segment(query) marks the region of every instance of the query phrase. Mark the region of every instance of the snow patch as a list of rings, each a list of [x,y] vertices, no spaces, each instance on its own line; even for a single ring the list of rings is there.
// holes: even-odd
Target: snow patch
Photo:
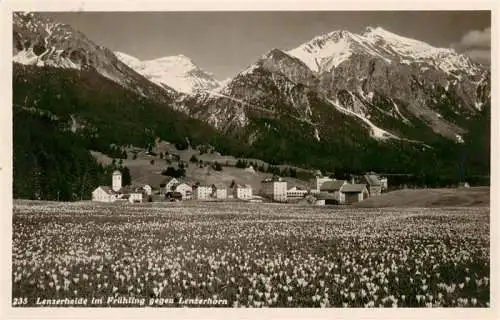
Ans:
[[[394,109],[399,116],[400,116],[404,123],[410,123],[410,121],[405,117],[404,116],[400,111],[400,110],[396,103],[391,99],[390,99],[393,105]]]
[[[123,82],[123,80],[116,77],[108,73],[105,69],[101,68],[96,68],[96,71],[105,77],[113,81],[114,82],[119,84],[125,87],[127,87],[127,84]],[[138,92],[143,96],[145,96],[143,92]]]
[[[328,68],[336,67],[342,62],[346,60],[351,56],[352,52],[348,38],[348,33],[334,32],[326,35],[317,37],[307,43],[305,43],[298,47],[287,52],[286,53],[297,58],[306,64],[311,70],[316,72],[320,71],[320,65],[327,60]]]
[[[371,102],[373,101],[374,93],[373,91],[370,91],[367,95],[368,100]]]
[[[13,62],[19,63],[25,65],[33,65],[37,63],[38,57],[38,56],[34,53],[32,47],[27,50],[22,49],[24,50],[18,52],[13,58]]]
[[[215,96],[225,98],[236,102],[246,106],[251,106],[248,103],[242,100],[226,95],[223,94],[216,91],[210,91],[209,94]]]
[[[385,130],[378,127],[374,124],[368,119],[352,111],[341,106],[340,107],[339,101],[335,102],[329,99],[326,100],[331,103],[336,109],[344,113],[345,114],[354,116],[358,118],[364,122],[369,126],[370,130],[370,136],[375,139],[380,140],[386,140],[391,138],[400,140],[400,138],[390,133]]]
[[[251,66],[239,73],[239,75],[245,76],[244,75],[252,74],[258,67],[257,65],[253,64]]]
[[[319,142],[321,140],[319,134],[318,129],[316,128],[314,128],[314,135],[315,139]]]

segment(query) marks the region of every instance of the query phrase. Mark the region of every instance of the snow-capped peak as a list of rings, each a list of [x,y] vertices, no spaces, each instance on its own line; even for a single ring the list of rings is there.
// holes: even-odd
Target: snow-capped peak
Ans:
[[[335,31],[324,35],[318,36],[296,48],[289,51],[287,53],[301,60],[312,70],[316,72],[321,71],[323,65],[328,61],[335,67],[343,61],[349,58],[353,51],[351,47],[351,33],[346,31]]]
[[[476,74],[479,70],[468,57],[458,54],[452,48],[438,48],[422,41],[398,35],[380,27],[367,27],[362,35],[341,30],[328,33],[314,38],[287,53],[301,60],[312,70],[316,72],[331,71],[354,54],[359,54],[373,56],[383,59],[388,63],[397,62],[405,64],[418,63],[426,63],[434,66],[447,73],[454,71],[464,71],[470,74]]]
[[[422,42],[417,40],[401,36],[387,30],[379,26],[375,27],[374,27],[369,26],[365,28],[365,33],[364,31],[363,36],[367,37],[372,36],[380,36],[386,38],[390,38],[397,39],[401,41],[413,41]]]
[[[169,56],[148,60],[141,60],[128,54],[121,52],[114,52],[119,59],[130,67],[150,80],[162,86],[165,85],[174,89],[180,92],[191,94],[202,91],[208,91],[220,87],[220,82],[215,79],[213,75],[201,69],[189,58],[182,54],[173,56]]]

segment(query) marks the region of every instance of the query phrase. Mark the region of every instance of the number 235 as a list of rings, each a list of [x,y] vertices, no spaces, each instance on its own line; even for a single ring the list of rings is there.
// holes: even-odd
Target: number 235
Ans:
[[[28,299],[25,297],[23,298],[13,298],[13,304],[14,306],[21,305],[26,305],[28,303]]]

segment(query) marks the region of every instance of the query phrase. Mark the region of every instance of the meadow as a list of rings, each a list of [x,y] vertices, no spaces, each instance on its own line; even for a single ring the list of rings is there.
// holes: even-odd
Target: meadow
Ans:
[[[132,205],[15,201],[13,209],[12,295],[18,306],[36,306],[38,298],[49,299],[104,298],[101,306],[140,307],[136,302],[166,299],[168,307],[184,306],[186,299],[209,299],[228,302],[222,307],[490,307],[489,207],[473,208],[346,208],[240,203],[180,203]],[[118,305],[106,302],[126,298],[132,302]],[[193,307],[208,306],[192,303]]]

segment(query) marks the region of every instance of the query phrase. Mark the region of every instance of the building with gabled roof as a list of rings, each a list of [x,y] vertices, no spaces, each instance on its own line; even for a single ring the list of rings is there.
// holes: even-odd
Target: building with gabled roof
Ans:
[[[344,194],[345,199],[345,203],[349,204],[362,201],[367,198],[369,197],[369,192],[365,184],[345,184],[340,190],[340,192]]]
[[[193,188],[189,185],[188,184],[183,182],[180,182],[172,186],[170,191],[178,192],[182,194],[182,199],[185,200],[191,199],[192,197]]]
[[[380,195],[382,191],[382,183],[380,179],[377,174],[372,173],[368,173],[370,174],[366,174],[362,177],[368,186],[368,191],[371,197]]]
[[[142,192],[136,191],[137,187],[129,186],[122,186],[122,176],[120,170],[115,170],[112,174],[112,187],[106,186],[98,186],[92,193],[92,201],[101,202],[114,202],[120,200],[128,201],[131,203],[142,202]]]
[[[325,193],[329,194],[331,199],[326,199],[331,203],[333,198],[337,203],[341,204],[345,203],[345,194],[341,192],[341,188],[347,184],[347,180],[330,180],[332,181],[327,181],[322,184],[320,190],[320,194],[324,194]]]
[[[327,181],[322,184],[320,188],[320,192],[325,192],[332,193],[336,191],[340,191],[341,187],[348,183],[347,182],[346,180],[330,180],[332,181]]]
[[[315,185],[315,192],[319,193],[322,185],[327,182],[329,182],[335,180],[327,176],[326,177],[320,176],[316,176],[314,181]]]
[[[98,186],[92,193],[92,201],[101,202],[106,202],[108,203],[116,201],[118,194],[112,190],[112,188],[108,186]]]
[[[174,191],[173,190],[172,188],[176,185],[180,183],[180,182],[177,178],[169,176],[167,176],[160,185],[160,193],[164,194],[170,191]]]
[[[151,185],[145,184],[141,186],[135,191],[141,191],[147,195],[150,196],[152,193],[152,187],[150,186]]]

